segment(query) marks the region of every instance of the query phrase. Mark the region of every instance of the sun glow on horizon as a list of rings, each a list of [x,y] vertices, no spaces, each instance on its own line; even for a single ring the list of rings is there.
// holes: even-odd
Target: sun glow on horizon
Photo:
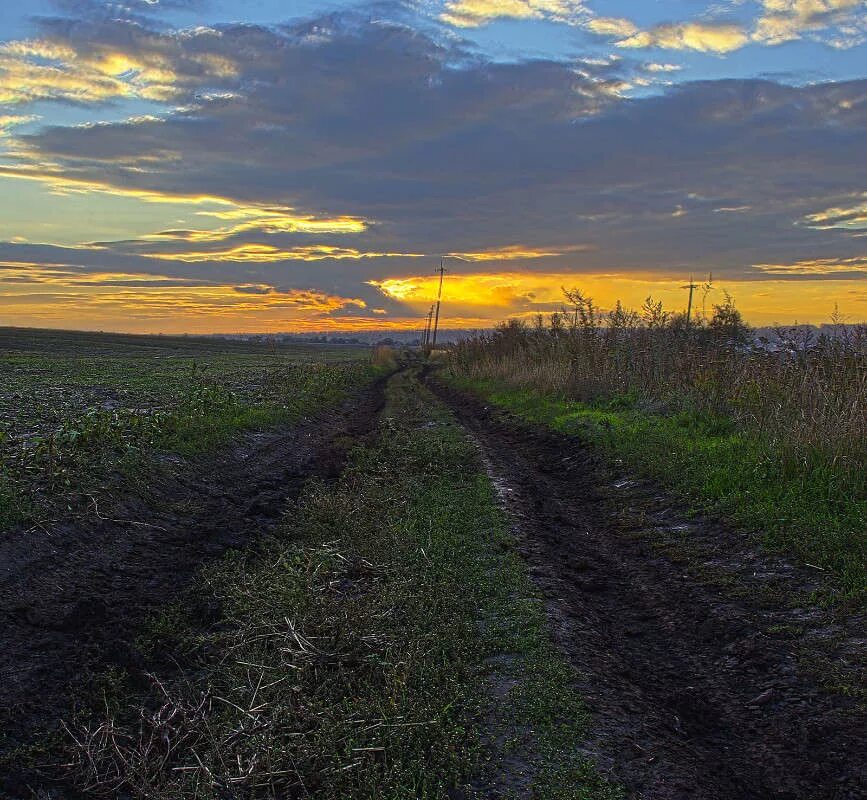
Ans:
[[[686,294],[681,287],[684,281],[670,276],[612,273],[599,274],[503,272],[499,273],[453,274],[446,276],[444,292],[444,307],[447,313],[487,320],[489,326],[508,318],[531,319],[540,313],[547,314],[561,309],[565,302],[563,290],[578,288],[592,297],[597,306],[604,311],[611,310],[619,299],[627,307],[638,309],[650,295],[672,312],[685,310]],[[818,324],[829,320],[836,307],[853,321],[867,320],[867,285],[850,279],[794,282],[774,279],[755,281],[725,279],[711,283],[710,290],[697,294],[697,307],[709,314],[714,303],[722,303],[727,292],[733,297],[747,321],[757,325],[798,322]],[[423,315],[437,296],[438,277],[430,275],[380,280],[371,282],[386,295],[399,300]]]
[[[750,323],[822,322],[836,306],[853,320],[867,320],[867,97],[865,0],[762,0],[707,5],[700,13],[674,1],[610,0],[604,9],[587,0],[446,0],[408,4],[304,3],[305,17],[276,20],[273,3],[253,12],[238,0],[223,3],[240,24],[204,19],[213,10],[180,2],[44,1],[51,14],[4,11],[0,58],[0,324],[203,332],[420,326],[439,287],[435,266],[447,259],[442,324],[447,327],[489,327],[506,318],[528,319],[560,308],[563,288],[581,287],[605,310],[619,300],[636,308],[651,294],[674,312],[684,307],[686,277],[714,272],[714,289],[699,301],[710,306],[729,291]]]

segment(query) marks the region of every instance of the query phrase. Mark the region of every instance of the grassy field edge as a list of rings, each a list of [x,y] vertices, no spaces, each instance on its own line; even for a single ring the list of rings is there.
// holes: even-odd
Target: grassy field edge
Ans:
[[[94,494],[104,494],[107,483],[139,485],[143,471],[167,465],[159,456],[169,454],[190,458],[215,450],[243,432],[296,424],[307,417],[337,406],[353,392],[387,376],[395,364],[372,364],[360,361],[347,363],[290,365],[274,381],[273,398],[243,398],[219,384],[213,377],[191,371],[182,394],[154,413],[144,414],[138,409],[93,409],[65,421],[49,434],[30,437],[27,447],[13,452],[0,451],[0,531],[57,516],[67,516]]]
[[[801,561],[832,573],[839,600],[862,605],[867,594],[867,501],[853,497],[847,485],[841,485],[833,469],[794,464],[781,458],[769,460],[766,449],[722,421],[693,414],[655,415],[633,407],[627,398],[588,403],[551,396],[532,389],[516,388],[497,381],[468,378],[443,371],[439,377],[455,388],[473,394],[527,422],[542,425],[563,434],[575,436],[592,446],[614,464],[660,481],[696,510],[713,513],[756,533],[761,543],[770,550],[794,553]]]

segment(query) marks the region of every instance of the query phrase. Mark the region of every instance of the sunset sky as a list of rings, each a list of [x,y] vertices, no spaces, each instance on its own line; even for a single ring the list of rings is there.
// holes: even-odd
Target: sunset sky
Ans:
[[[851,0],[423,0],[364,4],[308,0],[32,0],[0,6],[0,324],[145,332],[315,331],[419,326],[436,289],[434,269],[448,255],[444,321],[449,327],[478,327],[559,308],[563,287],[582,287],[604,308],[619,298],[637,307],[649,293],[679,311],[689,276],[715,278],[708,305],[730,291],[748,320],[756,324],[827,321],[836,305],[849,321],[867,320],[867,1]]]

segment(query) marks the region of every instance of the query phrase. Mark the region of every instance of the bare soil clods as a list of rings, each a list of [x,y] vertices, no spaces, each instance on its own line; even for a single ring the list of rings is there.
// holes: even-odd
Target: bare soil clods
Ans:
[[[86,672],[115,664],[126,667],[135,650],[130,645],[148,612],[172,600],[204,562],[234,547],[243,546],[274,524],[310,477],[330,478],[340,473],[348,444],[372,431],[384,401],[381,380],[346,403],[298,426],[245,435],[230,448],[186,462],[171,457],[152,485],[137,487],[125,499],[95,499],[92,517],[85,523],[66,523],[55,528],[6,534],[0,542],[0,719],[0,754],[27,740],[31,732],[49,728],[68,710],[70,689]],[[20,786],[14,777],[3,776],[13,783],[0,784],[0,797]]]
[[[748,538],[708,521],[691,520],[644,483],[614,480],[577,440],[526,426],[468,397],[436,384],[434,388],[477,438],[536,581],[545,594],[556,640],[578,671],[578,686],[594,717],[586,754],[624,784],[631,797],[659,800],[735,800],[783,798],[790,800],[853,800],[867,797],[867,727],[863,708],[855,698],[823,689],[811,662],[836,665],[850,685],[859,679],[857,660],[865,642],[863,620],[797,601],[818,587],[816,573],[759,552]],[[665,535],[644,535],[665,526]]]

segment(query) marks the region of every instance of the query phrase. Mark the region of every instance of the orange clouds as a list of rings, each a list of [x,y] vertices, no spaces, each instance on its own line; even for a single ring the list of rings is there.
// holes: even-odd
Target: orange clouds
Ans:
[[[703,52],[726,53],[739,49],[749,42],[748,33],[738,25],[697,22],[682,23],[662,25],[643,31],[639,31],[617,42],[617,46],[634,49],[638,48],[659,47],[677,50],[694,50]]]
[[[337,312],[365,311],[366,303],[362,300],[314,289],[278,289],[266,284],[233,285],[192,281],[170,276],[107,272],[80,274],[61,268],[44,268],[37,265],[7,265],[0,265],[0,291],[3,295],[4,324],[105,329],[136,332],[225,332],[243,330],[284,330],[302,327],[334,327],[330,314]]]
[[[805,217],[805,221],[812,227],[822,230],[827,230],[836,228],[855,231],[867,230],[867,200],[848,206],[831,208],[823,211],[811,214]],[[867,198],[867,193],[861,196]]]
[[[47,268],[34,264],[0,265],[0,290],[4,299],[4,323],[16,325],[46,325],[127,331],[202,332],[381,329],[416,329],[437,293],[436,275],[398,277],[370,282],[389,299],[401,303],[405,310],[379,308],[360,298],[314,289],[279,289],[268,283],[227,284],[222,282],[192,281],[173,276],[115,272],[81,273],[62,267]],[[529,318],[561,308],[563,300],[562,288],[580,287],[604,309],[612,307],[618,298],[631,307],[639,307],[648,295],[663,301],[668,310],[680,311],[687,300],[680,281],[633,275],[503,272],[446,275],[442,312],[443,327],[489,327],[507,318]],[[709,312],[713,303],[722,301],[724,289],[733,294],[740,309],[753,325],[797,321],[819,323],[827,321],[836,304],[852,321],[867,318],[867,284],[852,280],[790,281],[773,279],[774,267],[768,267],[769,278],[761,281],[724,281],[705,298],[697,298],[696,306]],[[789,265],[798,275],[826,267],[840,272],[840,264]]]
[[[788,264],[758,264],[754,267],[766,273],[780,275],[812,275],[817,276],[848,272],[862,274],[867,278],[867,256],[851,258],[825,258],[800,261]]]
[[[30,115],[0,115],[0,137],[7,136],[11,129],[28,123],[37,119],[37,117]]]
[[[70,39],[47,38],[11,41],[0,44],[0,103],[17,104],[42,100],[59,100],[91,104],[127,98],[164,102],[169,102],[179,99],[192,74],[198,81],[203,78],[225,80],[238,77],[238,66],[228,55],[205,50],[180,54],[182,36],[173,40],[137,29],[135,53],[127,51],[118,44],[90,40],[84,48]],[[216,33],[202,29],[204,35]]]
[[[58,99],[88,103],[96,103],[116,98],[131,97],[160,101],[169,100],[174,96],[176,76],[167,61],[157,54],[151,54],[146,58],[134,58],[124,53],[107,51],[84,55],[67,45],[44,40],[15,41],[0,45],[0,103],[15,104],[48,99]]]
[[[200,211],[195,213],[201,216],[213,217],[218,219],[235,221],[234,225],[223,227],[213,230],[170,231],[156,234],[151,238],[172,239],[180,239],[192,242],[207,242],[218,241],[250,231],[258,231],[269,234],[280,233],[318,233],[341,234],[360,233],[367,229],[368,223],[360,218],[347,216],[328,218],[319,218],[309,215],[294,214],[290,208],[273,208],[241,205],[230,210],[222,211]]]
[[[530,19],[549,18],[565,20],[585,8],[580,0],[449,0],[441,16],[442,20],[457,27],[477,27],[498,18]]]
[[[288,260],[307,261],[319,261],[329,259],[343,260],[348,259],[356,260],[370,258],[395,257],[421,257],[421,254],[362,252],[355,249],[322,244],[282,249],[271,245],[255,243],[246,243],[229,249],[208,251],[195,251],[179,253],[162,253],[158,252],[143,254],[148,257],[168,261],[180,261],[190,263],[221,262],[254,263],[274,263]]]
[[[836,46],[850,46],[864,35],[863,0],[762,0],[763,12],[757,21],[753,36],[754,40],[771,44],[777,44],[800,38],[805,33],[820,30],[836,24],[845,23],[842,37],[830,41]],[[860,10],[861,15],[860,26],[858,16]],[[846,40],[847,31],[850,41]]]
[[[545,249],[533,248],[522,245],[510,245],[477,252],[458,252],[448,253],[447,257],[471,262],[527,260],[558,256],[570,252],[576,252],[586,248],[579,246],[564,248],[549,248]]]
[[[257,329],[336,324],[351,316],[354,324],[409,325],[427,309],[436,289],[434,276],[419,277],[447,254],[446,324],[483,324],[558,308],[562,287],[583,286],[605,307],[619,297],[636,306],[648,292],[663,294],[673,309],[685,300],[672,273],[706,270],[742,280],[726,283],[744,304],[772,289],[782,305],[769,312],[758,299],[748,313],[802,319],[857,297],[865,222],[864,82],[839,78],[849,67],[831,70],[836,82],[796,84],[748,77],[741,57],[734,80],[725,80],[722,60],[690,57],[683,82],[669,91],[643,91],[626,103],[614,99],[631,87],[667,82],[679,66],[643,47],[725,54],[752,42],[757,16],[773,14],[813,31],[855,8],[849,0],[767,0],[723,17],[723,11],[660,26],[657,11],[633,22],[609,5],[607,18],[577,0],[441,0],[434,6],[468,27],[500,17],[565,22],[610,41],[591,41],[592,57],[566,56],[560,40],[552,58],[489,57],[481,36],[478,51],[449,30],[411,21],[338,13],[289,26],[239,25],[177,31],[137,14],[32,21],[37,39],[0,45],[0,93],[15,107],[0,119],[0,183],[5,195],[0,261],[28,263],[33,272],[6,276],[3,297],[22,319],[53,302],[74,327],[104,308],[106,328],[143,318],[169,326],[205,326]],[[537,44],[541,26],[511,24],[502,28]],[[44,125],[17,138],[31,111],[46,115]],[[128,117],[153,107],[138,101],[161,98],[166,105],[152,116]],[[629,58],[612,54],[617,46],[634,49]],[[66,3],[73,17],[83,4]]]
[[[285,233],[345,235],[362,233],[370,227],[369,221],[349,215],[320,216],[296,212],[293,208],[286,206],[240,202],[228,197],[205,194],[187,194],[128,188],[70,177],[52,164],[0,164],[0,177],[29,181],[44,186],[52,195],[65,197],[95,195],[123,198],[153,205],[178,206],[179,211],[192,206],[197,217],[231,223],[210,228],[165,230],[139,236],[140,241],[162,242],[217,243],[233,237],[251,233],[271,235]],[[152,255],[167,260],[197,262],[209,260],[259,261],[263,263],[283,259],[269,257],[266,245],[252,244],[248,252],[218,251],[209,259],[204,251],[195,251],[185,254]],[[0,116],[0,138],[4,132],[4,128],[30,121],[28,117]],[[319,248],[319,257],[363,257],[365,254],[345,252],[341,255],[325,256],[326,245]],[[312,247],[303,260],[316,260]]]

